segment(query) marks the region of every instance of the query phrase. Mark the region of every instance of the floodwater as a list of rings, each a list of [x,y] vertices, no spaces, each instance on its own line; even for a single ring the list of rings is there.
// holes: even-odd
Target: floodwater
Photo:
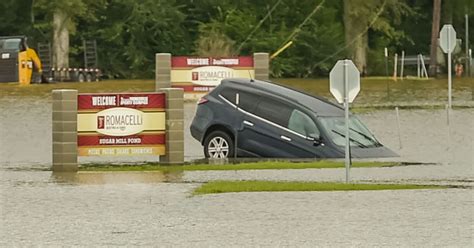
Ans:
[[[451,118],[450,127],[447,126],[447,111],[442,109],[432,110],[400,110],[400,119],[401,127],[399,132],[398,128],[395,110],[387,110],[358,114],[361,119],[384,145],[389,147],[401,155],[400,160],[414,162],[455,163],[465,163],[474,161],[474,150],[473,146],[474,134],[474,108],[453,110],[450,114]],[[49,168],[52,160],[51,152],[52,122],[51,103],[49,99],[23,97],[19,100],[12,98],[0,98],[0,163],[2,168],[29,169],[33,167],[38,168]],[[185,103],[185,161],[203,158],[203,152],[200,143],[192,138],[189,130],[189,126],[194,115],[196,105],[192,103]],[[80,163],[101,162],[126,162],[159,161],[157,157],[145,157],[111,157],[107,158],[85,157],[80,158]],[[400,149],[399,134],[401,138],[401,147]]]
[[[351,180],[358,181],[398,182],[457,185],[463,187],[440,190],[369,191],[361,192],[289,192],[267,193],[235,193],[215,195],[192,196],[192,191],[204,181],[224,179],[251,180],[344,181],[344,169],[309,170],[229,171],[169,173],[153,172],[141,172],[54,174],[47,170],[51,163],[51,107],[49,99],[23,97],[19,100],[0,98],[0,247],[23,246],[223,246],[258,246],[339,247],[344,246],[423,247],[437,246],[472,247],[474,243],[474,202],[472,189],[474,182],[474,109],[457,109],[451,113],[448,128],[446,110],[400,110],[401,128],[398,132],[395,110],[377,111],[358,115],[380,141],[401,155],[397,160],[411,162],[434,163],[390,168],[363,168],[351,170]],[[190,135],[187,127],[185,133],[185,160],[202,158],[202,147]],[[188,102],[185,106],[185,127],[189,126],[196,106]],[[117,162],[138,162],[157,158],[113,158]],[[81,158],[82,163],[107,161],[107,159]]]

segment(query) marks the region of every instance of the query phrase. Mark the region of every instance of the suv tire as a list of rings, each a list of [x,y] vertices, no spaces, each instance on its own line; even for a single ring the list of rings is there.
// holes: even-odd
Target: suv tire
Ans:
[[[204,153],[206,158],[228,158],[234,156],[234,143],[231,137],[225,132],[218,130],[212,132],[208,135],[206,137],[204,141]]]

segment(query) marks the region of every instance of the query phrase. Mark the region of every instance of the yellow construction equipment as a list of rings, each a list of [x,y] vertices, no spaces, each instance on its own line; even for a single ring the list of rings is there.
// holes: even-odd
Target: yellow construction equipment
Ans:
[[[39,57],[34,49],[28,47],[26,36],[9,36],[5,37],[0,37],[0,83],[7,82],[18,82],[22,85],[27,85],[31,84],[34,71],[41,75],[42,73],[42,65]]]

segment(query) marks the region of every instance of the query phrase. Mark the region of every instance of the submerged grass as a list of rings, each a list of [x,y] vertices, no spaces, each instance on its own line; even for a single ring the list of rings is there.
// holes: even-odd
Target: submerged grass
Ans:
[[[51,95],[51,91],[55,89],[76,89],[80,93],[90,93],[113,92],[151,92],[155,90],[154,80],[103,80],[105,81],[93,82],[85,82],[81,83],[77,82],[62,82],[46,84],[32,84],[28,86],[20,86],[16,83],[0,83],[0,97],[5,96],[19,96],[26,97],[30,96],[35,97],[48,97]]]
[[[290,182],[268,181],[212,181],[214,182],[209,182],[202,185],[193,192],[194,195],[239,192],[271,192],[294,191],[350,191],[373,190],[397,190],[420,189],[441,189],[448,188],[448,186],[428,185],[400,184],[350,184],[331,182]]]
[[[378,77],[367,77],[361,79],[361,89],[360,93],[357,97],[354,107],[368,104],[373,105],[386,104],[398,106],[402,103],[415,106],[422,105],[444,104],[447,96],[447,80],[442,78],[436,79],[421,80],[412,78],[408,78],[402,81],[394,81],[390,78]],[[20,86],[16,83],[0,83],[0,98],[5,97],[39,97],[50,98],[52,89],[76,89],[81,93],[114,92],[151,92],[155,90],[154,80],[103,80],[105,81],[86,83],[65,83],[39,84],[33,84],[29,86]],[[277,78],[272,80],[276,82],[290,86],[311,94],[333,99],[329,89],[329,82],[328,78],[307,79],[293,78]],[[474,102],[474,82],[473,78],[456,78],[453,78],[453,101],[457,104],[464,104]]]
[[[419,110],[436,110],[445,109],[447,105],[439,104],[424,104],[404,105],[389,104],[387,105],[366,105],[358,106],[360,105],[355,105],[351,108],[351,112],[354,113],[365,113],[383,110],[393,110],[397,107],[401,110],[410,110],[414,109]],[[451,107],[454,109],[469,109],[474,107],[474,105],[470,104],[471,105],[468,104],[464,105],[458,105]]]
[[[195,171],[218,170],[256,170],[279,169],[312,169],[335,168],[344,168],[344,162],[322,160],[324,161],[306,162],[276,161],[258,162],[219,165],[207,164],[181,165],[165,165],[155,164],[133,165],[106,165],[94,164],[82,165],[80,168],[81,171]],[[400,166],[402,163],[394,162],[353,162],[352,168],[373,167],[387,167]]]
[[[407,78],[403,80],[394,81],[390,78],[378,77],[361,78],[361,89],[355,101],[355,106],[361,104],[394,104],[399,105],[400,103],[418,106],[432,105],[434,103],[445,103],[447,99],[447,79],[443,78],[434,78],[422,80],[415,78]],[[329,89],[329,80],[325,78],[323,79],[277,79],[276,81],[312,94],[320,95],[329,99],[333,99]],[[458,102],[472,102],[474,99],[474,82],[473,78],[456,78],[453,78],[453,101]]]

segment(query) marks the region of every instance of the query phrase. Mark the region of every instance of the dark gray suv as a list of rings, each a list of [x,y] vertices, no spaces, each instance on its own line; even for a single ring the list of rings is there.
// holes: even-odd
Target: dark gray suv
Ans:
[[[345,130],[344,112],[343,108],[324,99],[307,94],[275,83],[257,80],[243,79],[227,79],[207,95],[200,99],[195,116],[190,128],[192,136],[204,146],[205,157],[220,158],[232,157],[236,155],[240,157],[302,158],[344,158]],[[394,157],[398,155],[378,142],[361,121],[356,116],[350,115],[350,133],[351,155],[357,158],[382,157]]]

